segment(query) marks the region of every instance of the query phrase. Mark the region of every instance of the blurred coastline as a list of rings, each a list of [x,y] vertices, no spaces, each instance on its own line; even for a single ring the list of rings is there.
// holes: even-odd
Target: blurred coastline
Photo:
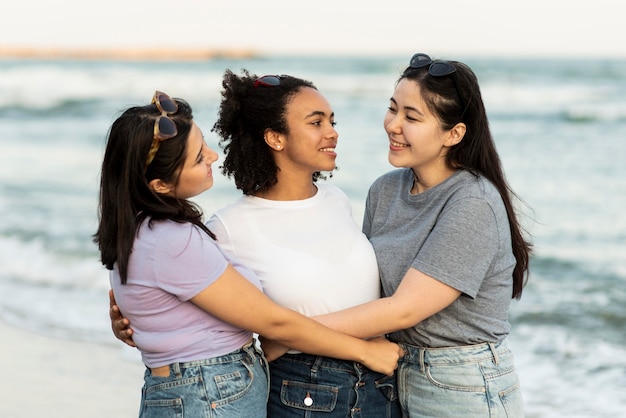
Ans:
[[[115,48],[99,47],[47,47],[9,46],[0,44],[0,58],[19,59],[72,59],[105,61],[110,60],[145,61],[163,60],[174,61],[199,61],[224,58],[233,59],[241,59],[252,58],[259,54],[251,49],[220,49],[198,48],[152,47]]]

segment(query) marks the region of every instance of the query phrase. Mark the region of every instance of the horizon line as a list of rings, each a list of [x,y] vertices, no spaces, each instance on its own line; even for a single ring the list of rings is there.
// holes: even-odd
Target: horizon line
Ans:
[[[85,46],[79,47],[56,47],[12,46],[0,45],[0,58],[37,59],[68,59],[101,60],[118,59],[144,61],[149,60],[174,60],[196,61],[220,58],[250,58],[259,56],[258,52],[251,49],[241,48],[163,47],[89,47]]]

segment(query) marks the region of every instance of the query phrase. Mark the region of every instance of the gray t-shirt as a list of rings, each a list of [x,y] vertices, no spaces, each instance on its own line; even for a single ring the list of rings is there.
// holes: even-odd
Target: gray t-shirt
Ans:
[[[485,178],[460,170],[440,184],[420,194],[410,195],[414,175],[410,169],[398,169],[381,176],[371,187],[367,199],[363,229],[373,245],[377,256],[384,295],[392,295],[409,268],[414,268],[460,291],[462,295],[448,307],[413,327],[391,334],[392,340],[424,347],[445,347],[502,341],[510,331],[508,315],[512,292],[512,272],[516,262],[512,253],[510,228],[504,204],[496,188]]]

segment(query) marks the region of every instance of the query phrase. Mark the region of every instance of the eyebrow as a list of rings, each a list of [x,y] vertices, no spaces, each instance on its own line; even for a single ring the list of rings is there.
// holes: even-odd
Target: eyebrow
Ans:
[[[423,116],[424,115],[421,111],[414,107],[410,106],[405,106],[402,108],[406,111],[413,111]],[[391,103],[392,102],[397,106],[398,104],[396,100],[392,97],[390,99]]]
[[[326,116],[326,113],[322,111],[314,111],[304,117],[307,119],[314,116]],[[331,118],[333,118],[335,114],[333,111],[330,115]]]

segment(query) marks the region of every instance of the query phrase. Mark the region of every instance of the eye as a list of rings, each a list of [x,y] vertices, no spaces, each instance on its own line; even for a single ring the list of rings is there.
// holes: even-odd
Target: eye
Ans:
[[[196,163],[199,164],[203,162],[206,158],[205,154],[207,149],[206,145],[203,145],[203,146],[198,155],[196,159]]]
[[[336,127],[337,123],[337,122],[333,120],[333,121],[330,122],[330,123],[332,127]]]

